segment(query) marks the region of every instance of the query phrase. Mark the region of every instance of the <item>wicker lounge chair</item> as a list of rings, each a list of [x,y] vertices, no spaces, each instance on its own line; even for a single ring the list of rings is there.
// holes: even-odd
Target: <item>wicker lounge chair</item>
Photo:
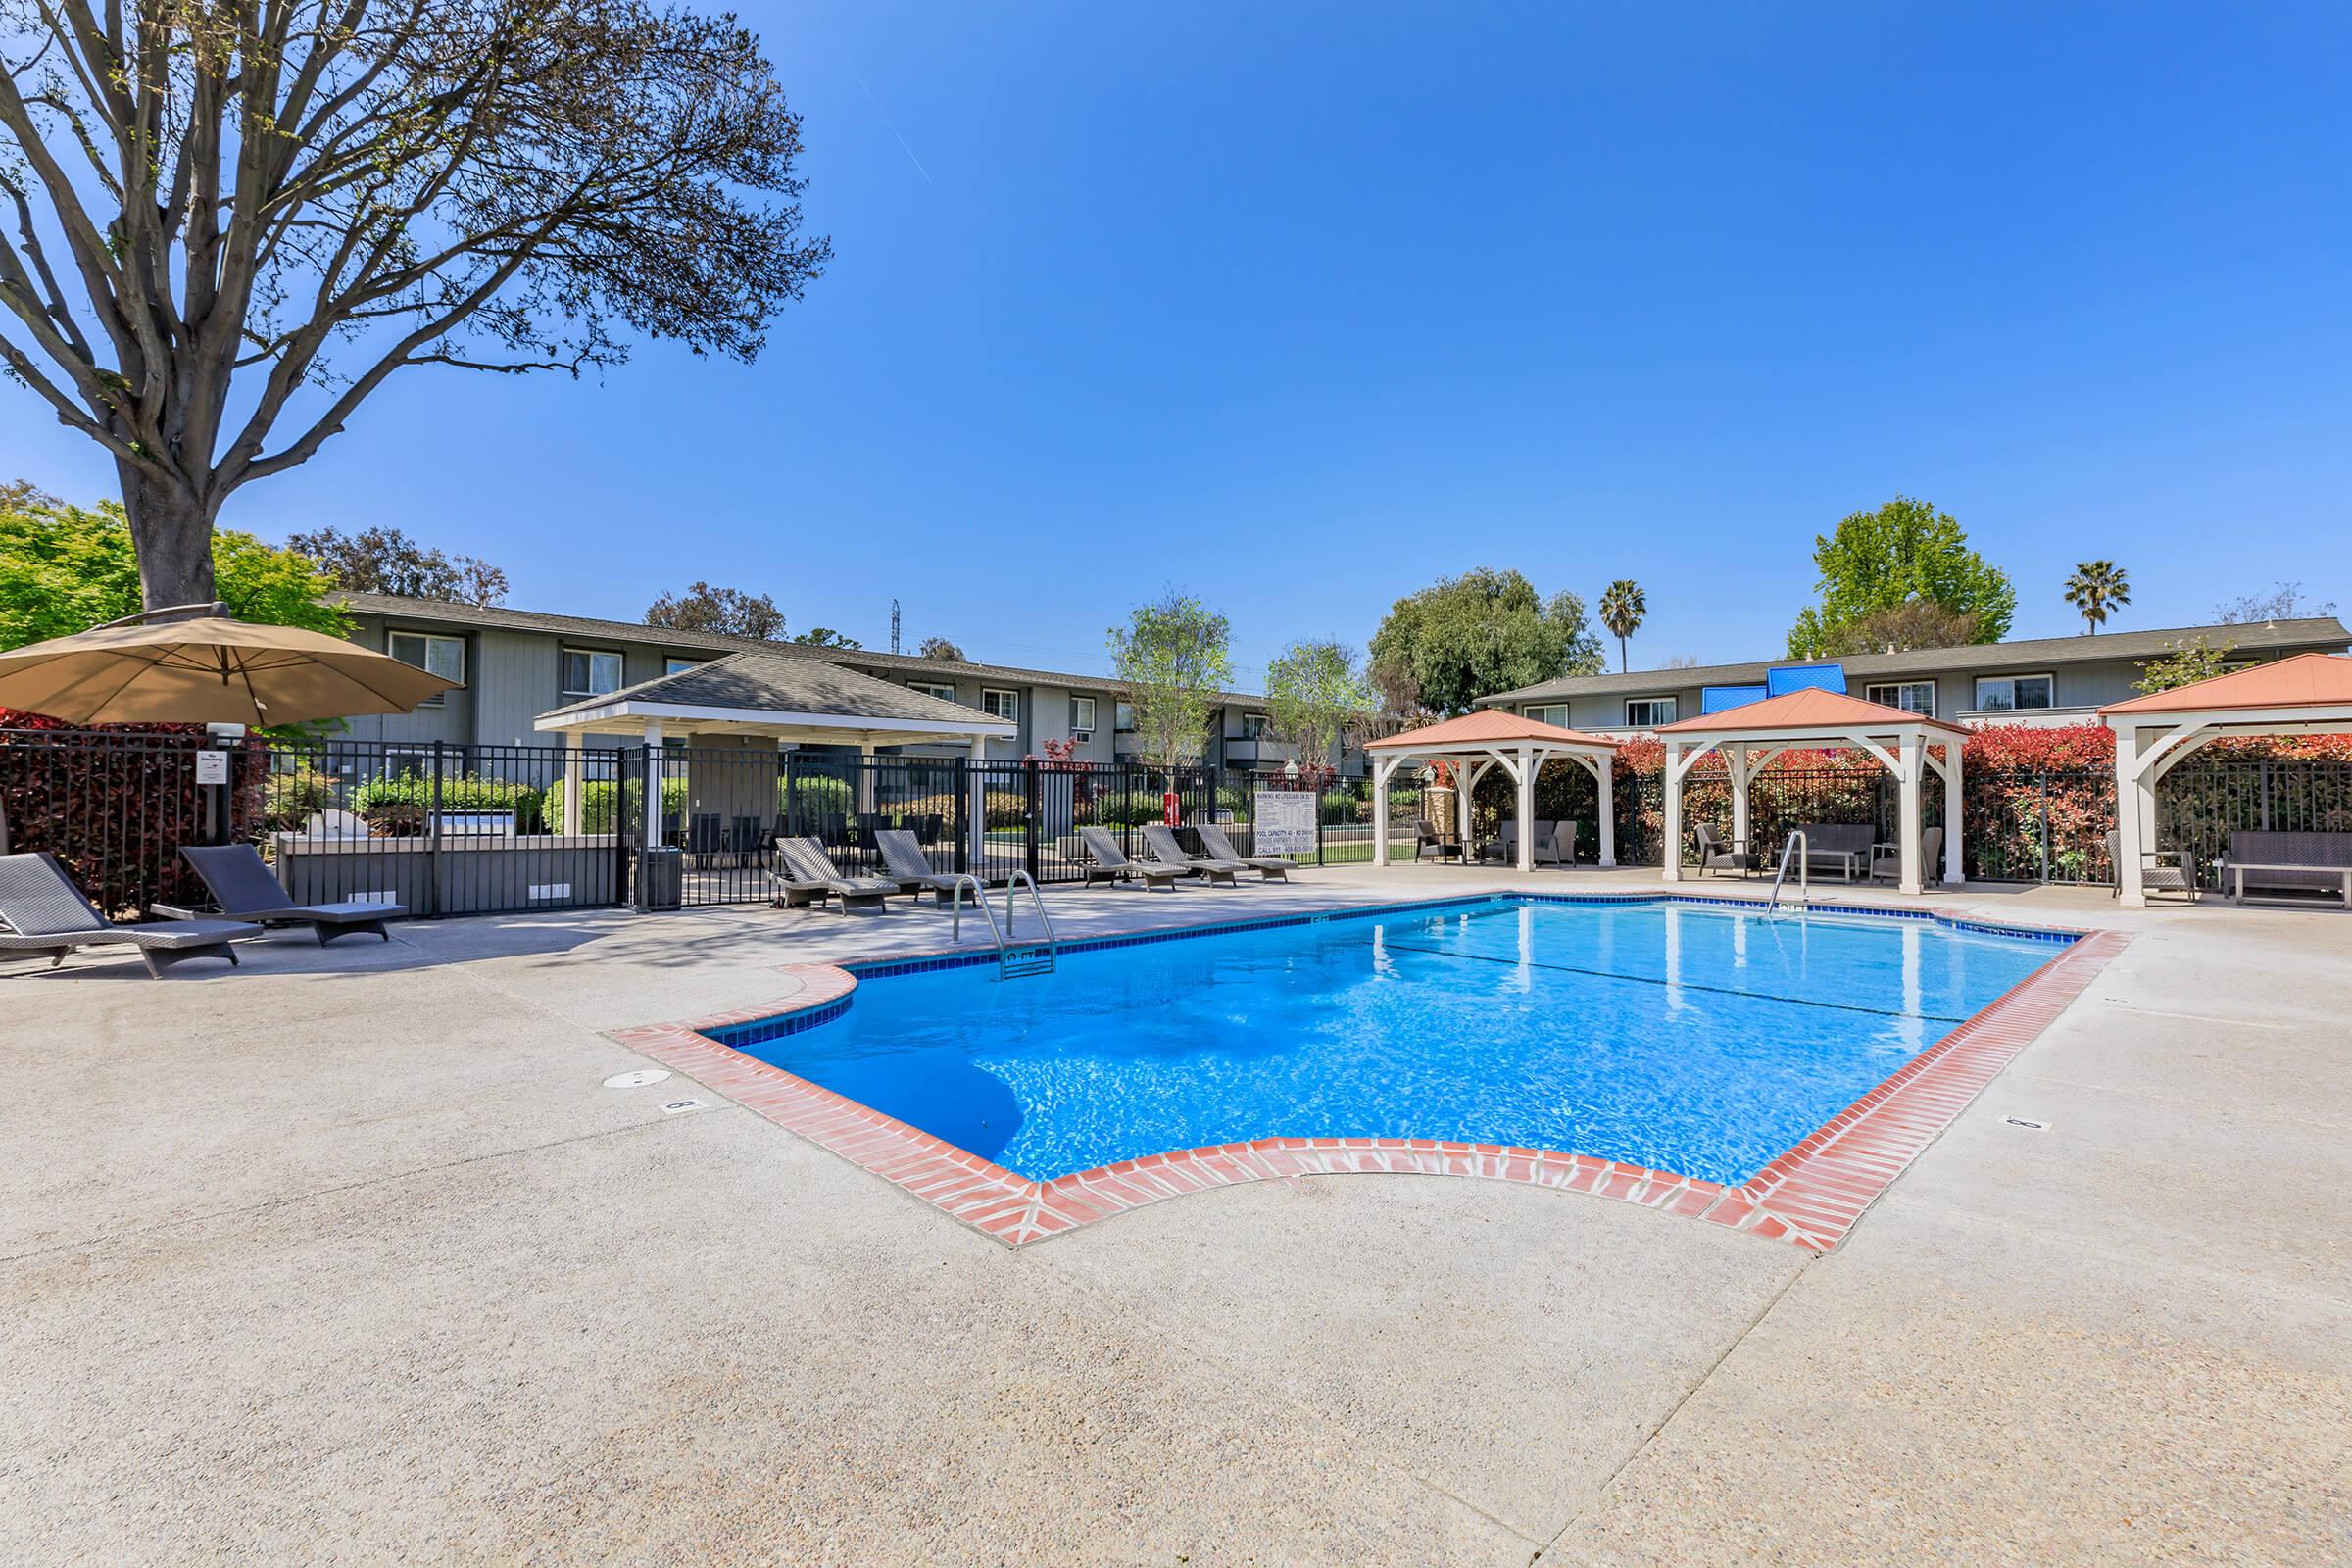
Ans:
[[[53,969],[75,948],[113,944],[135,946],[151,976],[158,977],[172,964],[190,957],[217,956],[238,963],[231,940],[261,935],[260,925],[226,919],[177,919],[135,925],[114,925],[72,881],[50,853],[0,855],[0,917],[10,929],[0,936],[0,952],[30,952],[50,955]]]
[[[181,854],[205,885],[221,915],[254,922],[264,927],[309,926],[322,946],[343,935],[373,933],[388,943],[389,935],[385,922],[408,912],[399,904],[345,901],[297,906],[252,844],[182,848]]]
[[[1744,840],[1724,840],[1711,824],[1701,823],[1695,827],[1701,874],[1734,873],[1743,878],[1757,872],[1760,858]]]
[[[1151,858],[1161,864],[1189,868],[1212,884],[1238,886],[1237,873],[1248,868],[1242,861],[1191,856],[1184,850],[1171,829],[1163,824],[1150,824],[1143,828],[1147,851]]]
[[[938,904],[949,904],[961,877],[956,874],[936,872],[930,865],[914,833],[905,829],[884,829],[877,832],[877,845],[888,875],[897,882],[902,893],[917,897],[924,891],[932,892]]]
[[[1095,826],[1079,828],[1079,834],[1092,858],[1086,869],[1086,881],[1089,886],[1097,882],[1120,883],[1139,879],[1150,889],[1172,891],[1177,881],[1198,874],[1189,866],[1170,866],[1152,860],[1136,860],[1129,858],[1107,829]]]
[[[862,906],[885,910],[887,897],[902,891],[899,881],[887,878],[843,876],[820,844],[811,838],[780,838],[777,851],[783,869],[767,873],[779,893],[775,902],[779,906],[798,907],[824,901],[827,895],[838,900],[841,913]]]
[[[2142,856],[2141,878],[2143,891],[2151,896],[2161,893],[2179,894],[2185,902],[2195,903],[2199,895],[2194,858],[2183,851],[2143,851]],[[2121,833],[2111,831],[2104,836],[2112,872],[2111,896],[2120,897],[2122,881],[2121,870]]]
[[[1261,880],[1287,880],[1288,871],[1298,868],[1297,862],[1280,857],[1266,856],[1245,856],[1237,853],[1221,827],[1213,824],[1196,824],[1194,829],[1209,858],[1237,862],[1260,871]]]

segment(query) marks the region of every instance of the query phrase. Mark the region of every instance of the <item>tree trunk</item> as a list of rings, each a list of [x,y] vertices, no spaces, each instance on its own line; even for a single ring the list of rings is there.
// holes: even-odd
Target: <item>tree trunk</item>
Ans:
[[[138,560],[143,607],[149,610],[212,602],[216,597],[210,513],[195,494],[184,486],[158,482],[132,472],[123,473],[123,498]]]

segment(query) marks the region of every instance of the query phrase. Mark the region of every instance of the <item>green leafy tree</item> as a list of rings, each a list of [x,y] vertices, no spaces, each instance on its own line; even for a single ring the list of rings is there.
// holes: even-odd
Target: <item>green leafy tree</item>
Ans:
[[[1603,626],[1621,642],[1621,673],[1629,667],[1628,641],[1646,616],[1645,596],[1642,588],[1631,579],[1619,579],[1610,584],[1599,601],[1599,617]]]
[[[754,596],[743,591],[697,581],[683,595],[665,594],[649,607],[643,619],[650,626],[765,640],[782,639],[786,624],[784,614],[767,594]]]
[[[2229,671],[2235,644],[2228,640],[2215,645],[2199,635],[2175,645],[2172,652],[2144,662],[2140,679],[2134,683],[2134,689],[2144,694],[2160,693],[2213,678]]]
[[[1335,751],[1363,736],[1371,721],[1375,699],[1355,649],[1328,639],[1295,641],[1269,662],[1265,676],[1272,739],[1295,750],[1302,770],[1320,770],[1331,766]]]
[[[2113,608],[2128,606],[2131,601],[2129,574],[2110,560],[2080,563],[2065,584],[2064,599],[2082,615],[2089,633],[2095,635]]]
[[[342,589],[478,606],[502,604],[510,587],[505,571],[473,557],[448,555],[437,549],[427,548],[397,528],[373,527],[350,535],[332,526],[289,535],[288,547],[320,563]]]
[[[1440,582],[1396,602],[1370,644],[1374,682],[1394,717],[1409,717],[1423,711],[1447,716],[1468,711],[1479,697],[1567,676],[1600,673],[1604,666],[1598,639],[1588,624],[1584,600],[1566,591],[1544,601],[1519,571],[1480,568]]]
[[[863,646],[859,641],[832,628],[820,626],[804,633],[784,640],[798,645],[848,650],[858,650]]]
[[[242,4],[0,0],[0,359],[15,393],[99,445],[116,463],[149,607],[214,599],[212,527],[234,491],[309,462],[393,374],[420,365],[502,374],[601,369],[625,358],[624,330],[749,361],[773,315],[819,273],[830,247],[800,236],[799,126],[757,38],[738,20],[636,0],[253,0]]]
[[[1127,627],[1110,629],[1107,640],[1115,674],[1129,704],[1143,757],[1172,777],[1178,768],[1199,757],[1220,705],[1221,694],[1232,680],[1229,621],[1195,599],[1172,590],[1159,600],[1135,608]]]
[[[2015,616],[2016,593],[2007,575],[1970,548],[1957,520],[1925,502],[1900,496],[1874,511],[1852,513],[1829,536],[1817,536],[1814,557],[1819,572],[1820,605],[1803,610],[1788,638],[1788,653],[1795,659],[1833,656],[1855,620],[1922,599],[1952,612],[1975,616],[1975,643],[1998,642]]]
[[[13,647],[70,634],[139,612],[142,606],[138,563],[128,520],[121,504],[107,500],[90,509],[71,506],[21,484],[0,489],[0,646]],[[319,600],[334,585],[314,560],[235,530],[219,530],[212,536],[213,579],[220,597],[241,620],[299,626],[338,636],[349,635],[348,619],[340,610]]]

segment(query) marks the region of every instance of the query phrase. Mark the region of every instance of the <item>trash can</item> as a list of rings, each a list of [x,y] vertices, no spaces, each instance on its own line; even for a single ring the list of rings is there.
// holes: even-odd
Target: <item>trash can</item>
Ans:
[[[675,910],[681,906],[683,851],[673,847],[662,847],[642,851],[638,855],[636,906],[640,911]]]

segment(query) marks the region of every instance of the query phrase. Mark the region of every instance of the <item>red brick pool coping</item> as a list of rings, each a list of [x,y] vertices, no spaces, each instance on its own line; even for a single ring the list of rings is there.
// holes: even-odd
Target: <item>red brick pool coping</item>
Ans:
[[[1639,1204],[1820,1251],[1836,1248],[1868,1207],[2011,1060],[2033,1042],[2130,940],[2123,932],[2088,932],[1738,1188],[1580,1154],[1443,1140],[1377,1138],[1275,1138],[1150,1155],[1040,1183],[710,1038],[706,1031],[821,1007],[855,989],[855,976],[830,965],[783,965],[803,988],[788,999],[733,1013],[612,1032],[613,1038],[877,1176],[1000,1242],[1016,1248],[1173,1197],[1253,1181],[1316,1175],[1390,1173],[1476,1177],[1562,1189]]]

